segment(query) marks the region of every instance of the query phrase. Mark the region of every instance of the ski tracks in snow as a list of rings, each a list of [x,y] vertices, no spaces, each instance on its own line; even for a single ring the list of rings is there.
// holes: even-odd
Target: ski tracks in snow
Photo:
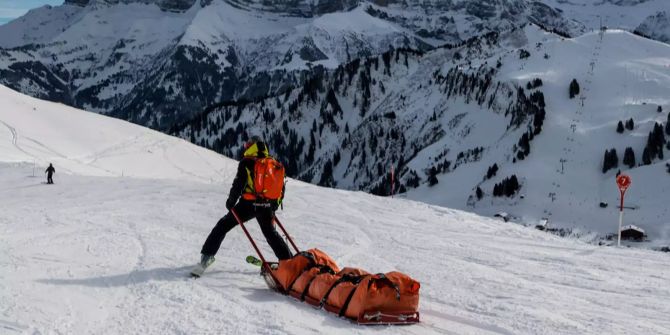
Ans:
[[[15,194],[0,193],[7,210],[0,219],[0,251],[11,256],[0,260],[14,270],[0,273],[0,333],[49,332],[75,334],[301,334],[322,333],[339,335],[348,334],[565,334],[569,333],[668,334],[667,306],[660,302],[670,299],[666,283],[670,274],[663,270],[664,255],[640,251],[596,248],[470,214],[408,201],[380,198],[365,194],[334,191],[298,183],[292,185],[282,220],[302,248],[318,247],[335,257],[340,265],[360,267],[372,272],[403,271],[420,281],[422,324],[406,327],[362,327],[267,289],[257,269],[244,263],[244,257],[253,252],[240,228],[229,232],[210,272],[198,281],[187,278],[188,269],[197,261],[200,246],[219,214],[221,195],[218,186],[160,180],[66,176],[62,185],[24,189]],[[25,183],[24,170],[0,167],[0,181],[10,187]],[[249,227],[263,249],[267,249],[255,222]]]
[[[11,143],[16,149],[33,158],[35,157],[35,156],[26,151],[19,146],[18,141],[19,136],[17,130],[13,127],[7,123],[3,121],[0,121],[6,128],[8,128],[12,136]]]

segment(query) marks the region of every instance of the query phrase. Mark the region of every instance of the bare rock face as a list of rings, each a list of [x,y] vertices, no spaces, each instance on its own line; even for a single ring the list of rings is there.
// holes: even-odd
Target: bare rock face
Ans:
[[[90,0],[65,0],[64,4],[73,5],[84,7],[84,6],[88,5],[88,4]]]
[[[100,3],[100,2],[109,4],[128,3],[137,3],[156,4],[162,9],[168,11],[184,11],[189,9],[195,4],[197,0],[65,0],[65,4],[80,6],[86,6],[91,3],[97,2]],[[200,0],[200,2],[203,7],[211,3],[211,0]]]
[[[348,10],[359,4],[362,0],[224,0],[231,5],[240,8],[249,9],[280,13],[292,16],[312,17],[335,12]]]

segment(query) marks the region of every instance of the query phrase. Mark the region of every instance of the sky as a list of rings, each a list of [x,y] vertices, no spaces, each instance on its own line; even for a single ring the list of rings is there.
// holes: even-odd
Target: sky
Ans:
[[[45,5],[59,5],[63,3],[63,0],[0,0],[0,25],[8,22],[23,15],[30,9],[38,7]]]

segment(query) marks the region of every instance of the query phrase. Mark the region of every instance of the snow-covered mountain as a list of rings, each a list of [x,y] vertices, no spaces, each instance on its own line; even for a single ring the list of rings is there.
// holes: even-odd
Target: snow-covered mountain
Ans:
[[[670,43],[670,15],[665,11],[659,12],[655,15],[649,16],[635,31],[635,32],[644,36],[658,40],[666,43]]]
[[[640,164],[645,149],[649,146],[645,167],[637,169],[643,178],[651,204],[632,221],[648,230],[652,238],[669,239],[667,213],[660,196],[669,186],[653,181],[665,176],[664,150],[645,141],[656,123],[667,128],[668,46],[617,30],[599,31],[600,25],[638,30],[638,34],[662,39],[663,16],[654,14],[669,6],[665,0],[584,2],[507,0],[485,1],[262,1],[258,0],[166,1],[67,1],[63,6],[39,8],[0,28],[0,82],[28,94],[73,105],[167,131],[235,158],[241,142],[251,131],[263,134],[286,162],[291,176],[322,185],[388,195],[391,165],[397,173],[395,189],[415,199],[491,215],[502,209],[532,223],[546,216],[556,225],[611,232],[616,192],[609,192],[612,176],[619,168],[602,173],[604,150],[617,149],[619,164],[629,146]],[[521,188],[513,200],[492,197],[496,185],[513,176]],[[635,126],[621,136],[614,131],[618,122],[634,119]],[[575,99],[568,99],[568,87],[574,78],[583,90]],[[650,14],[658,20],[638,27]],[[579,181],[569,191],[565,185],[574,179]],[[596,206],[602,202],[611,204],[605,211]]]
[[[0,81],[13,88],[34,96],[62,102],[161,129],[190,119],[205,107],[217,102],[282,93],[288,86],[300,84],[305,73],[314,68],[333,67],[352,59],[380,53],[391,47],[429,48],[427,44],[406,29],[368,15],[361,6],[346,12],[333,12],[314,17],[290,16],[280,12],[266,11],[237,6],[235,1],[199,1],[185,11],[172,12],[155,5],[135,1],[115,3],[104,1],[92,2],[83,7],[71,4],[37,9],[0,28],[0,71]]]
[[[343,65],[334,71],[315,77],[301,88],[257,102],[218,106],[175,132],[184,138],[235,158],[248,134],[261,134],[287,163],[289,173],[302,180],[327,186],[365,191],[385,195],[390,194],[391,168],[395,167],[395,189],[409,198],[490,215],[503,211],[517,216],[519,221],[534,224],[546,217],[557,227],[578,227],[605,233],[616,231],[618,193],[613,179],[618,170],[632,174],[636,186],[629,191],[629,201],[638,209],[628,216],[629,221],[645,228],[652,239],[667,241],[670,236],[670,221],[664,195],[670,190],[665,136],[669,135],[670,46],[618,30],[599,31],[569,40],[532,25],[500,33],[491,33],[459,46],[449,46],[424,53],[408,50],[398,50]],[[498,196],[495,185],[513,177],[521,188],[510,197]],[[617,167],[603,172],[604,152],[613,149],[618,152]],[[631,120],[633,128],[618,134],[617,123]],[[569,87],[574,78],[582,90],[570,99]],[[624,153],[630,146],[635,163],[623,163]],[[649,135],[654,129],[661,127],[660,135]],[[606,209],[598,208],[601,202],[609,204]]]
[[[599,27],[602,18],[603,24],[633,30],[647,17],[669,6],[665,0],[631,1],[589,1],[578,5],[568,1],[492,0],[467,1],[417,0],[406,1],[318,0],[280,1],[254,0],[67,0],[63,6],[47,6],[33,10],[23,17],[0,27],[0,82],[29,95],[84,108],[163,130],[190,119],[208,106],[224,101],[251,99],[283,93],[292,87],[299,86],[315,72],[334,68],[353,59],[381,54],[391,48],[409,48],[425,51],[435,46],[458,43],[490,31],[501,32],[530,21],[566,35],[575,36]]]
[[[329,253],[341,265],[361,267],[374,271],[402,270],[421,281],[421,324],[404,327],[361,327],[268,290],[256,269],[243,261],[253,250],[239,228],[230,232],[210,272],[198,281],[186,278],[204,239],[224,210],[223,205],[236,162],[183,141],[121,121],[57,104],[33,99],[0,86],[0,204],[0,332],[10,334],[60,333],[73,334],[371,334],[657,334],[669,334],[670,261],[666,254],[636,249],[600,247],[455,210],[399,199],[382,198],[363,193],[328,189],[290,180],[285,207],[278,215],[301,247],[317,247]],[[40,184],[42,171],[50,161],[56,166],[55,186]],[[247,225],[256,238],[262,235],[255,222]],[[261,241],[260,245],[267,254],[269,248]]]

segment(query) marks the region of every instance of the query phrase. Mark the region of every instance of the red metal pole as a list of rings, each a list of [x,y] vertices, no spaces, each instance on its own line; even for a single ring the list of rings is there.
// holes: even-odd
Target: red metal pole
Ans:
[[[617,233],[617,247],[621,247],[621,227],[623,224],[623,197],[626,192],[622,189],[618,191],[621,192],[621,205],[619,208],[619,230]]]
[[[255,250],[261,259],[263,265],[269,273],[272,273],[271,270],[262,253],[258,247],[250,234],[237,214],[234,209],[229,210],[233,215],[239,224],[250,241]]]
[[[296,253],[299,253],[300,251],[298,247],[296,245],[293,240],[283,226],[276,216],[275,215],[274,219],[277,224],[280,228],[284,234],[288,239],[291,244],[296,251]]]

